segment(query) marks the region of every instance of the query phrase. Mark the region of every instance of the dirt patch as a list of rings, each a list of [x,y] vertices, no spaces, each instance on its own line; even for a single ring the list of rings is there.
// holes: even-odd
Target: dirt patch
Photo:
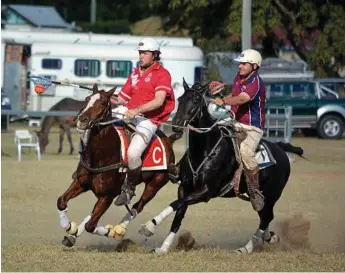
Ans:
[[[278,223],[278,233],[280,237],[281,242],[279,248],[281,250],[296,250],[309,249],[310,245],[309,234],[311,226],[311,221],[301,214],[297,214],[292,217],[284,220]]]
[[[191,232],[187,231],[185,231],[181,233],[178,238],[178,244],[177,242],[176,250],[181,250],[188,251],[192,249],[196,244],[195,238],[192,236]]]
[[[148,251],[142,246],[136,243],[130,239],[124,239],[117,245],[116,250],[116,251],[121,252],[129,252],[144,253]]]

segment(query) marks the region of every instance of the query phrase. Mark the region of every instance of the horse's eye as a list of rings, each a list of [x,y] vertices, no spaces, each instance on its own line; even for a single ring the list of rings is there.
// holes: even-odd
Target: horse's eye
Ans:
[[[198,103],[200,101],[200,97],[199,96],[195,96],[193,99],[193,103]]]

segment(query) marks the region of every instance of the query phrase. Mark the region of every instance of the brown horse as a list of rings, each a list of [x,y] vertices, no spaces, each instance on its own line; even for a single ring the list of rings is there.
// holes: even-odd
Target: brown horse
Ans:
[[[58,124],[60,129],[59,142],[59,147],[58,152],[59,154],[63,151],[63,146],[64,134],[66,133],[70,146],[70,150],[69,154],[72,155],[74,151],[74,148],[71,135],[70,126],[76,123],[73,121],[73,117],[59,116],[46,116],[43,120],[41,130],[36,132],[39,139],[39,143],[41,152],[45,154],[45,149],[49,142],[48,136],[51,128],[55,122]],[[49,109],[49,111],[74,111],[78,112],[84,104],[84,101],[80,101],[69,98],[64,98]]]
[[[123,166],[121,162],[121,141],[117,132],[113,125],[113,121],[111,115],[111,107],[110,98],[113,94],[116,88],[114,88],[107,92],[103,90],[98,91],[96,83],[93,88],[93,93],[87,97],[83,106],[77,116],[77,130],[82,133],[82,151],[76,177],[68,189],[57,201],[57,206],[60,219],[60,225],[68,234],[62,242],[66,246],[70,247],[74,245],[76,240],[85,230],[90,233],[117,239],[122,239],[125,234],[127,225],[142,211],[144,207],[169,180],[168,170],[142,171],[142,181],[145,182],[145,187],[139,201],[133,205],[131,210],[127,207],[128,211],[127,215],[123,218],[119,225],[114,226],[110,225],[103,227],[97,225],[99,220],[110,206],[113,200],[120,192],[125,177],[124,173],[119,172],[119,168]],[[95,205],[91,214],[86,217],[79,226],[74,222],[69,221],[67,215],[67,205],[68,201],[89,190],[93,190],[92,191],[98,200]],[[177,139],[175,134],[170,137],[165,136],[163,132],[158,130],[156,135],[160,136],[166,151],[166,161],[168,165],[173,164],[175,159],[172,144]]]

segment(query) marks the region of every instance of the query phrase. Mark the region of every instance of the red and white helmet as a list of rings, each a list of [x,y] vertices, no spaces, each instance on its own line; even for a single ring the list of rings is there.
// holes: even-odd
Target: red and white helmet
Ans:
[[[256,64],[260,67],[262,63],[262,58],[261,54],[257,51],[252,49],[247,49],[243,51],[242,51],[240,55],[235,59],[234,60],[235,62],[246,63]]]
[[[142,51],[152,51],[152,52],[156,51],[160,52],[160,45],[156,39],[150,38],[145,38],[141,40],[138,45],[137,50]]]

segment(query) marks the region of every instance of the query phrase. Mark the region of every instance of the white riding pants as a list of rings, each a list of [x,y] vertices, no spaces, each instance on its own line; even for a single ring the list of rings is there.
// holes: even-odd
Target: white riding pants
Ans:
[[[142,136],[138,134],[134,134],[130,142],[127,155],[128,155],[128,165],[129,169],[135,169],[141,166],[142,162],[141,158],[143,153],[147,147],[156,131],[158,126],[152,122],[148,119],[141,117],[136,117],[138,118],[131,119],[131,123],[135,126],[136,130],[145,136],[145,141]],[[128,108],[124,106],[118,106],[112,110],[112,116],[122,120],[124,119],[124,115],[128,110]]]

